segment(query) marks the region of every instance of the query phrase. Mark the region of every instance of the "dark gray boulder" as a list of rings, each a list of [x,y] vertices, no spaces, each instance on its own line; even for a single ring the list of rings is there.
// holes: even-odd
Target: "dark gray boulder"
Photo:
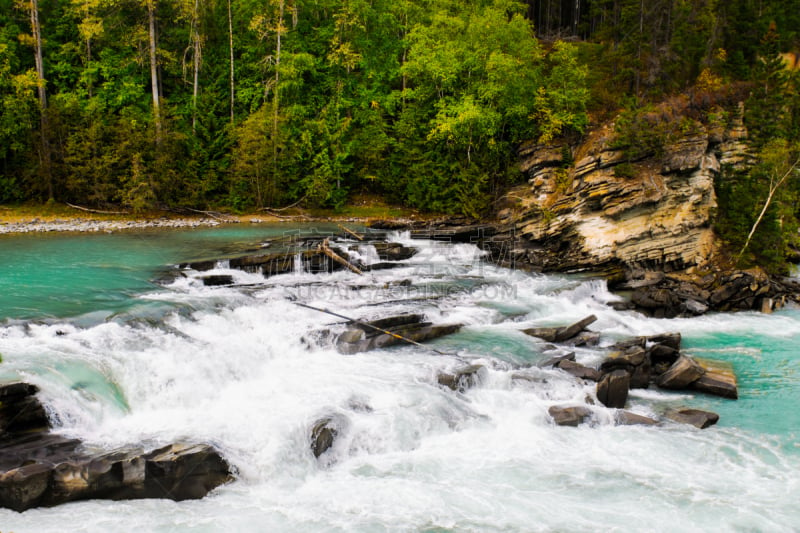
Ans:
[[[221,286],[232,285],[234,281],[232,275],[208,275],[200,278],[205,286]]]
[[[399,243],[391,242],[374,242],[372,243],[375,248],[379,258],[383,261],[400,261],[408,259],[417,254],[419,250],[417,248],[407,247]]]

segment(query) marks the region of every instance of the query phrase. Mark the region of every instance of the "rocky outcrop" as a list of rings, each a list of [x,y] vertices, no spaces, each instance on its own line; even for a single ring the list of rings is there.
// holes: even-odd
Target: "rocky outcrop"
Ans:
[[[608,127],[594,132],[583,145],[576,148],[533,146],[523,146],[521,167],[529,177],[528,184],[509,193],[498,215],[509,231],[515,244],[514,258],[517,263],[541,270],[564,271],[639,266],[672,270],[705,263],[713,252],[714,236],[711,226],[716,207],[714,179],[720,170],[720,159],[731,160],[731,156],[705,132],[695,134],[666,147],[661,157],[630,161],[621,149],[616,148],[613,129]],[[564,166],[564,150],[573,155],[575,163]],[[738,145],[727,149],[741,149]]]
[[[35,395],[38,390],[35,386],[24,383],[0,384],[0,400],[2,407],[0,418],[0,506],[20,511],[39,506],[52,506],[72,501],[91,499],[113,499],[168,498],[176,501],[201,498],[214,488],[231,480],[231,468],[219,452],[209,445],[180,442],[149,451],[133,446],[107,451],[87,450],[79,440],[66,438],[50,433],[45,410]]]
[[[528,177],[528,183],[512,189],[498,203],[499,232],[486,242],[497,262],[525,269],[568,272],[589,271],[604,275],[621,289],[632,291],[629,298],[635,307],[657,317],[694,316],[713,310],[725,311],[747,309],[770,311],[782,305],[787,296],[798,293],[754,271],[742,272],[722,267],[720,248],[713,229],[717,207],[715,184],[729,168],[740,170],[749,167],[754,159],[748,147],[741,106],[727,126],[693,123],[687,133],[667,144],[659,154],[649,153],[634,159],[619,146],[613,123],[592,132],[580,146],[525,144],[519,148],[520,168]]]

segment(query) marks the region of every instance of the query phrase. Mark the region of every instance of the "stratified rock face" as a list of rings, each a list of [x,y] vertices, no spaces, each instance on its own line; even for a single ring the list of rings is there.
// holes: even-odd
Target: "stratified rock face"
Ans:
[[[529,183],[510,192],[502,205],[507,206],[497,214],[515,240],[514,261],[539,269],[562,271],[612,267],[618,265],[676,270],[707,262],[713,250],[714,235],[711,227],[717,205],[714,182],[723,162],[736,165],[748,160],[742,125],[737,121],[723,136],[711,135],[704,132],[692,134],[665,148],[662,156],[627,162],[624,152],[614,148],[614,135],[611,127],[594,132],[584,144],[573,151],[575,163],[564,168],[564,147],[527,145],[520,148],[521,168],[529,177]]]

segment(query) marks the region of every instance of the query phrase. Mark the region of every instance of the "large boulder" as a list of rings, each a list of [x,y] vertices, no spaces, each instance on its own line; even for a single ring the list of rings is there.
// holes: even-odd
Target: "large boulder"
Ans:
[[[39,389],[34,385],[21,382],[13,382],[0,385],[0,440],[7,440],[17,434],[25,432],[40,431],[47,429],[49,424],[45,409],[35,396]]]
[[[713,361],[699,358],[696,362],[702,367],[705,373],[690,385],[690,389],[700,392],[730,399],[738,399],[738,390],[737,379],[731,364],[723,361]]]
[[[371,244],[373,244],[379,257],[383,261],[399,261],[408,259],[417,254],[419,250],[417,248],[407,247],[399,243],[391,242],[376,242]]]
[[[684,389],[697,380],[706,372],[696,361],[682,354],[673,365],[665,372],[657,377],[656,383],[659,387],[669,389]]]
[[[615,371],[605,374],[598,384],[596,390],[596,394],[599,401],[604,405],[611,408],[622,408],[626,405],[630,384],[630,374],[624,370],[615,370]]]

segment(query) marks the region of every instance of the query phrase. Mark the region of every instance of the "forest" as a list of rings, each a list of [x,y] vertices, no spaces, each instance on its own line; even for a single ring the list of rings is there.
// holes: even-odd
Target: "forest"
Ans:
[[[800,118],[797,75],[785,67],[800,49],[800,0],[230,0],[0,0],[0,203],[58,201],[93,206],[122,205],[137,211],[159,206],[244,210],[300,204],[337,208],[354,194],[368,193],[423,210],[481,216],[505,187],[522,179],[515,163],[517,145],[526,140],[577,139],[592,125],[621,113],[632,146],[651,141],[650,128],[639,120],[651,106],[675,95],[701,95],[725,105],[724,95],[736,94],[747,100],[747,124],[766,164],[719,192],[732,237],[740,239],[760,206],[739,207],[738,201],[767,187],[754,176],[774,174],[794,156]],[[791,209],[771,216],[781,227],[797,217]],[[779,205],[792,205],[792,187],[787,187]]]

